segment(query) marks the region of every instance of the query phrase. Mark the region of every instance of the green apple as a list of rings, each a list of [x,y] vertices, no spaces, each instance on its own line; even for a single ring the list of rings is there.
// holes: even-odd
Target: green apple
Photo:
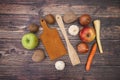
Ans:
[[[25,34],[22,38],[22,43],[23,47],[30,50],[35,48],[36,46],[37,48],[38,43],[38,39],[36,35],[32,33],[29,33]]]

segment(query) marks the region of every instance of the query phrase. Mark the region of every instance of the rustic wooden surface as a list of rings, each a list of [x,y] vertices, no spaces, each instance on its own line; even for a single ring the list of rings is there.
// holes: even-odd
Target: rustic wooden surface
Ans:
[[[120,80],[120,1],[118,0],[65,0],[10,0],[0,0],[0,80]],[[73,67],[70,62],[68,55],[65,55],[65,56],[54,61],[50,61],[46,53],[46,58],[43,62],[39,63],[34,63],[31,59],[32,53],[33,55],[34,50],[29,51],[29,50],[24,49],[21,44],[21,38],[24,34],[29,32],[27,28],[27,26],[31,23],[35,23],[39,25],[39,18],[44,16],[49,13],[55,14],[53,15],[59,14],[63,15],[66,10],[71,9],[79,16],[82,14],[87,13],[91,15],[92,16],[92,20],[96,19],[100,19],[102,23],[101,26],[101,39],[103,46],[104,53],[100,55],[98,49],[94,58],[90,72],[86,72],[85,70],[85,66],[88,55],[88,53],[85,55],[78,55],[81,59],[81,64],[77,66]],[[54,63],[58,60],[63,60],[66,64],[65,70],[61,71],[57,71],[54,66]],[[75,36],[75,37],[71,36],[68,34],[71,42],[76,49],[76,45],[80,42],[79,36]],[[41,49],[45,50],[44,47],[41,42],[40,42],[39,46],[35,49]],[[61,37],[62,37],[61,31],[60,30],[56,23],[54,27],[58,29],[59,32]],[[38,37],[41,32],[42,32],[42,28],[40,28],[39,33],[37,33]],[[70,24],[66,24],[66,31],[71,24]],[[76,23],[71,23],[79,25],[79,22],[74,22]],[[66,46],[64,38],[62,38],[63,41],[65,45]],[[93,42],[88,45],[91,46]],[[92,22],[90,25],[93,26]],[[49,25],[52,26],[54,25]]]

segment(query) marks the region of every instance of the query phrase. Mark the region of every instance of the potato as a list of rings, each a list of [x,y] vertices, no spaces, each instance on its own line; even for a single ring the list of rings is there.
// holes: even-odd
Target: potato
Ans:
[[[31,33],[32,31],[34,33],[38,31],[39,30],[39,26],[33,23],[29,25],[29,29]]]
[[[43,51],[41,50],[35,50],[33,56],[32,55],[32,59],[34,62],[38,62],[42,61],[45,57],[45,55]]]
[[[45,19],[48,24],[54,24],[55,23],[55,19],[53,15],[51,14],[49,14],[45,16]]]
[[[67,23],[71,23],[77,20],[77,17],[75,13],[71,11],[69,11],[65,13],[63,17],[64,22]]]

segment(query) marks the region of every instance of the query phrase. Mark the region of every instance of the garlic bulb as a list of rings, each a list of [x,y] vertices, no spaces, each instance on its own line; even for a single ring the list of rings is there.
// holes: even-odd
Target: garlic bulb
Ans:
[[[55,68],[58,70],[64,70],[65,66],[65,63],[62,61],[57,61],[55,64]]]

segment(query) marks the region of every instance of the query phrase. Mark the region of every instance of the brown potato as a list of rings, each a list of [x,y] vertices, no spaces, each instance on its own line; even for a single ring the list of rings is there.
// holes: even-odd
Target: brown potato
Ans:
[[[54,24],[55,23],[55,19],[53,15],[51,14],[49,14],[45,16],[45,19],[48,24]]]
[[[67,23],[71,23],[77,20],[78,18],[74,12],[73,11],[69,11],[65,13],[63,17],[64,22]]]
[[[45,55],[43,51],[41,50],[35,50],[33,56],[32,55],[32,59],[34,62],[38,62],[42,61],[45,57]]]
[[[29,27],[30,32],[33,32],[34,33],[38,31],[39,30],[39,26],[33,23],[34,24],[30,24]]]

